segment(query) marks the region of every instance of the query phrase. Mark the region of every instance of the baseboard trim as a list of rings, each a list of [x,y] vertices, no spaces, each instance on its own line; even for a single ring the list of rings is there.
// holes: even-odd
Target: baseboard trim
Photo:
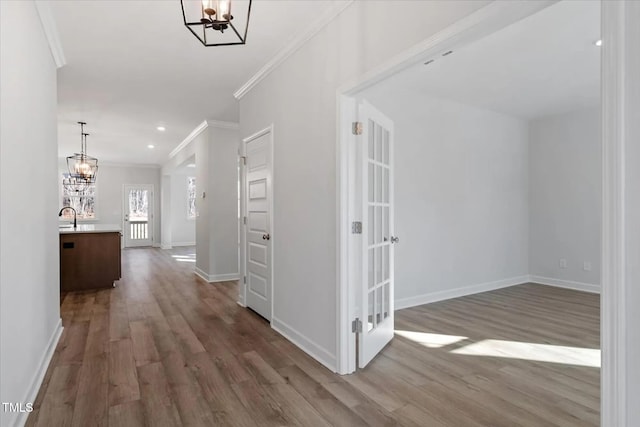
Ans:
[[[26,397],[23,401],[23,403],[31,402],[31,403],[35,402],[37,396],[43,380],[63,331],[62,321],[60,318],[50,338],[45,351],[41,359],[38,367],[28,389]],[[29,412],[21,412],[15,420],[13,426],[21,426],[25,425]]]
[[[189,241],[191,242],[171,242],[170,246],[176,247],[191,246],[195,246],[197,242],[193,241],[194,242]]]
[[[209,275],[199,268],[195,266],[194,270],[195,274],[205,281],[208,282],[209,282]]]
[[[534,275],[529,276],[529,281],[535,283],[550,286],[569,289],[598,294],[601,293],[601,286],[596,284],[590,284],[581,282],[559,279],[540,276]]]
[[[194,270],[195,274],[204,280],[210,283],[218,282],[231,281],[240,280],[240,273],[216,274],[211,275],[205,272],[197,266]]]
[[[233,273],[229,274],[219,274],[209,275],[209,282],[217,282],[230,281],[234,281],[239,280],[240,276],[238,273]]]
[[[337,372],[336,357],[330,352],[292,327],[273,316],[271,323],[272,328],[317,361],[333,372]]]
[[[445,300],[499,289],[529,282],[531,278],[527,275],[526,275],[473,285],[447,290],[434,292],[406,298],[395,299],[395,310],[403,309]]]
[[[172,249],[172,245],[171,244],[167,244],[163,243],[161,245],[161,249],[166,250]]]

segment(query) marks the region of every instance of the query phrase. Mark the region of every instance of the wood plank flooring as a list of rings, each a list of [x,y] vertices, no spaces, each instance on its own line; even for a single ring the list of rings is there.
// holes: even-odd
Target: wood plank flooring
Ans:
[[[493,426],[599,426],[599,368],[592,363],[599,347],[599,296],[586,293],[528,284],[399,311],[396,315],[397,336],[367,368],[347,377],[333,374],[268,327],[261,318],[236,304],[236,282],[206,284],[193,274],[192,248],[175,250],[131,249],[123,252],[123,278],[116,289],[68,293],[62,296],[61,311],[65,329],[26,425],[31,426],[286,426]]]

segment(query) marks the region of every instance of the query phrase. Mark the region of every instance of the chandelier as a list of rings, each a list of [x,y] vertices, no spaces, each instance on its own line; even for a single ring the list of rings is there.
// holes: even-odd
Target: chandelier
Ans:
[[[68,175],[63,179],[63,184],[67,190],[75,192],[84,192],[88,187],[96,182],[98,166],[98,159],[87,155],[86,150],[87,143],[86,140],[89,134],[84,132],[85,122],[78,122],[81,127],[81,148],[80,153],[75,153],[71,156],[67,157]]]
[[[233,4],[236,17],[232,13],[232,0],[181,0],[184,24],[195,37],[205,46],[240,45],[245,44],[251,7],[251,0],[235,0]]]

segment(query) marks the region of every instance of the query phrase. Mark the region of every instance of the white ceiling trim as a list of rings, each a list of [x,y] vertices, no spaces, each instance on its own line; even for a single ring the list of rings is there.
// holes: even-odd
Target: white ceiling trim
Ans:
[[[222,121],[212,120],[207,120],[208,125],[209,127],[213,127],[225,129],[238,130],[239,128],[239,123],[235,122]]]
[[[337,3],[331,8],[324,13],[303,32],[282,49],[242,86],[234,93],[234,97],[239,100],[245,95],[254,87],[271,73],[275,69],[313,37],[355,1],[353,0],[348,0]]]
[[[53,14],[49,1],[40,0],[36,0],[35,3],[42,26],[48,41],[51,52],[57,68],[60,68],[66,64],[66,60]]]
[[[104,162],[99,162],[99,169],[101,166],[110,167],[123,167],[142,168],[159,169],[163,166],[156,164],[148,164],[130,163],[114,162],[102,161]]]
[[[441,57],[443,53],[451,49],[456,49],[502,29],[506,23],[514,23],[556,3],[559,0],[540,0],[535,2],[510,2],[494,1],[463,18],[425,40],[400,53],[379,65],[341,85],[338,89],[338,93],[352,95],[369,87],[413,65],[427,60]]]
[[[199,125],[173,150],[169,153],[169,158],[172,158],[192,141],[210,125],[206,119]],[[225,123],[223,122],[217,122],[220,123]]]

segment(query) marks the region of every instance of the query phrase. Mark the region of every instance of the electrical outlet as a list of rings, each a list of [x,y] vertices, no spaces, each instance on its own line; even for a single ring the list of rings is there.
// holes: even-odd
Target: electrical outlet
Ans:
[[[584,261],[583,266],[583,270],[586,271],[591,271],[592,269],[592,263],[587,261]]]
[[[563,258],[559,259],[559,267],[562,269],[566,269],[567,267],[567,260]]]

